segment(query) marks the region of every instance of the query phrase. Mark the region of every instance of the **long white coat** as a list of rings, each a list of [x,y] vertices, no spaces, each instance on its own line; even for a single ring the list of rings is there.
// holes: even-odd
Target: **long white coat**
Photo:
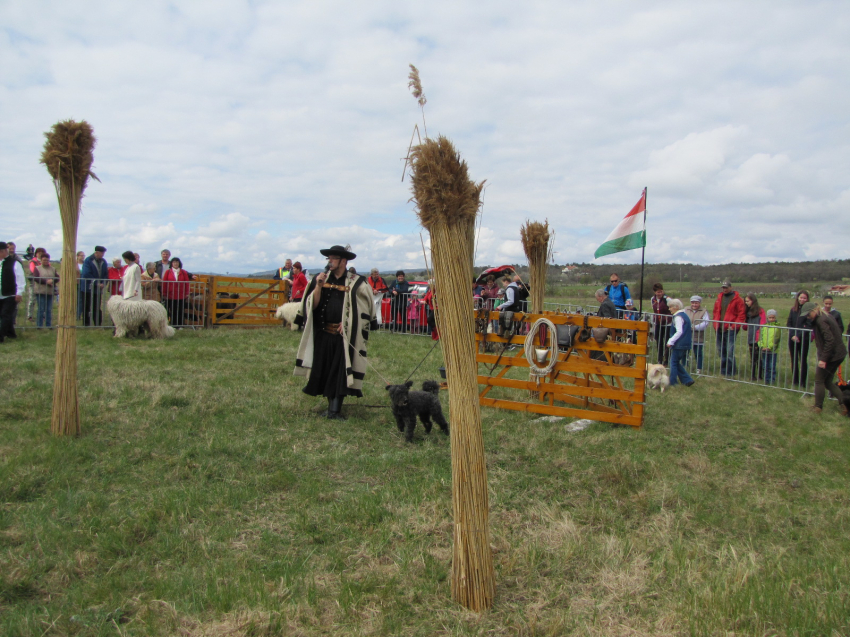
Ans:
[[[365,277],[348,272],[346,278],[346,285],[349,289],[345,296],[343,307],[343,336],[348,345],[345,349],[347,388],[361,391],[366,369],[366,346],[370,330],[377,330],[377,324],[371,288],[366,281]],[[294,376],[307,376],[312,368],[314,349],[313,326],[313,294],[316,288],[315,276],[305,292],[296,322],[305,326],[297,354]]]

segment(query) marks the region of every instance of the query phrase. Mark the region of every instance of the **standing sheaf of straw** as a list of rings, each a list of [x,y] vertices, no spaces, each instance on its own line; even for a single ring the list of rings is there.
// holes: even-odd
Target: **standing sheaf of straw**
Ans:
[[[529,264],[531,312],[538,314],[542,312],[548,266],[553,257],[554,231],[549,229],[548,220],[542,223],[538,222],[527,221],[521,228],[521,237],[523,248]]]
[[[96,140],[91,126],[86,121],[78,122],[67,120],[55,124],[50,131],[45,133],[46,141],[41,158],[53,180],[57,195],[63,229],[63,244],[60,279],[60,297],[62,301],[59,308],[51,430],[54,435],[79,435],[81,431],[77,381],[76,331],[74,327],[77,309],[77,275],[75,261],[76,243],[80,203],[90,177],[98,179],[91,170]]]
[[[429,139],[414,148],[411,154],[413,200],[421,223],[430,233],[435,286],[439,294],[438,326],[448,379],[452,462],[452,484],[454,527],[452,574],[452,597],[461,605],[478,612],[491,608],[495,593],[495,577],[490,546],[488,489],[479,404],[473,315],[468,287],[473,275],[472,265],[476,216],[480,207],[480,198],[484,182],[476,183],[469,179],[467,166],[447,138],[440,136],[437,140]]]

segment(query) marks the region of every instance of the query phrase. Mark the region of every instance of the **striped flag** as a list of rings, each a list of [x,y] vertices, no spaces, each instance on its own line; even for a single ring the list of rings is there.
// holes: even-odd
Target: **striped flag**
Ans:
[[[646,243],[645,221],[646,199],[646,187],[639,201],[609,235],[606,240],[595,252],[595,258],[619,252],[645,247]]]

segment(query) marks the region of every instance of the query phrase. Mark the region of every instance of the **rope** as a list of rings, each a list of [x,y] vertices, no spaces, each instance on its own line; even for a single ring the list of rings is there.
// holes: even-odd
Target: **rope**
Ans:
[[[405,380],[406,383],[424,362],[435,348],[439,341],[434,341],[432,348],[428,351],[423,359],[419,363]]]
[[[539,383],[541,378],[549,375],[552,371],[557,363],[558,354],[557,345],[557,331],[555,325],[547,318],[542,317],[537,319],[530,329],[525,339],[524,346],[525,357],[529,364],[530,375]],[[539,367],[537,363],[536,354],[534,344],[534,339],[538,332],[541,325],[545,325],[549,331],[550,335],[548,348],[549,354],[549,363],[544,367]]]

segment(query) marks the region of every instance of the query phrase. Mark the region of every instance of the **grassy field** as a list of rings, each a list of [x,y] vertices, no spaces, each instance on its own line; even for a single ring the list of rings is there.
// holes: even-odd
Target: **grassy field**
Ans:
[[[349,420],[336,424],[316,417],[323,404],[299,391],[304,381],[291,375],[298,334],[279,329],[182,331],[169,342],[115,340],[106,332],[79,332],[79,368],[83,434],[80,439],[54,439],[49,433],[55,334],[30,330],[3,346],[4,364],[0,376],[0,635],[105,635],[850,635],[850,420],[841,419],[833,403],[819,418],[808,414],[809,399],[781,391],[701,378],[694,387],[649,395],[646,424],[640,431],[597,423],[582,431],[514,412],[482,409],[491,501],[492,542],[497,573],[497,596],[493,611],[476,616],[451,603],[449,579],[452,535],[450,441],[437,431],[406,444],[392,421],[381,379],[370,369],[363,398],[344,408]],[[431,348],[430,339],[378,333],[370,341],[370,362],[387,380],[402,381]],[[437,347],[413,378],[436,378],[441,358]]]

